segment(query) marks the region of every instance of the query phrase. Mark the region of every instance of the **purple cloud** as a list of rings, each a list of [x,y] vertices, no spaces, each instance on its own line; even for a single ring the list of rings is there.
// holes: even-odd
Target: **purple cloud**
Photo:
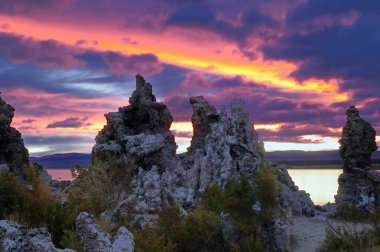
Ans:
[[[47,125],[46,128],[79,128],[84,126],[88,126],[88,124],[83,123],[88,119],[86,118],[71,117],[64,120],[54,122]]]

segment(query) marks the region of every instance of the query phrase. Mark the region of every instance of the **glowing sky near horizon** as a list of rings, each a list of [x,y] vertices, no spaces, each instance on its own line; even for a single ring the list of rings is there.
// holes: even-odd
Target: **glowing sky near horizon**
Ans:
[[[379,1],[371,0],[360,4],[355,0],[339,0],[332,2],[323,0],[269,1],[156,1],[88,0],[36,1],[4,0],[0,6],[0,90],[4,99],[17,109],[13,124],[22,134],[30,153],[37,156],[62,152],[90,152],[96,135],[105,123],[104,114],[126,105],[134,87],[134,76],[140,72],[152,85],[157,98],[167,104],[175,120],[172,126],[180,152],[185,151],[192,134],[190,105],[187,98],[191,95],[204,95],[217,109],[230,103],[233,98],[241,98],[246,102],[253,122],[267,150],[322,150],[337,149],[342,127],[345,121],[345,109],[350,105],[356,105],[364,118],[380,132],[380,29]]]

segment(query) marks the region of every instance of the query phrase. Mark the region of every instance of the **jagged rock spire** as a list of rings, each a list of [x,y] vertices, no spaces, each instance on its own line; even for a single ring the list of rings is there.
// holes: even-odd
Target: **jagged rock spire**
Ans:
[[[372,152],[376,151],[378,147],[376,143],[376,132],[374,128],[367,122],[360,117],[359,112],[354,106],[351,106],[346,110],[347,120],[346,124],[343,129],[342,137],[339,141],[340,145],[339,151],[344,163],[344,171],[348,172],[354,168],[370,169],[371,165],[371,158]]]
[[[174,141],[174,137],[169,129],[173,120],[171,113],[165,104],[157,102],[152,90],[152,85],[144,79],[139,73],[136,77],[136,88],[129,99],[130,105],[121,108],[116,112],[112,112],[105,115],[108,124],[101,130],[96,138],[96,144],[93,149],[93,154],[98,157],[104,156],[100,152],[109,152],[118,157],[124,157],[136,159],[137,163],[146,170],[152,169],[152,165],[157,165],[162,171],[167,165],[167,160],[173,159],[175,155],[175,151],[177,147]]]

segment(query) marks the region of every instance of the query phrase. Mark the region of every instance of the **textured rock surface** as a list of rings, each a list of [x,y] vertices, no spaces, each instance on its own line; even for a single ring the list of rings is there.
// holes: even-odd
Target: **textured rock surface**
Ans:
[[[101,230],[99,226],[97,225],[95,217],[85,212],[83,212],[78,215],[76,222],[77,233],[79,237],[82,241],[84,245],[84,251],[89,252],[100,252],[107,251],[112,247],[111,239],[110,235]]]
[[[371,169],[371,158],[372,152],[377,151],[376,136],[376,132],[372,126],[367,122],[360,117],[359,112],[353,105],[346,110],[347,120],[346,124],[343,129],[342,137],[339,141],[340,145],[339,151],[344,163],[344,167],[345,171],[349,171],[353,168]]]
[[[280,196],[280,203],[283,208],[291,212],[292,215],[299,216],[305,215],[310,217],[315,215],[315,206],[311,199],[309,194],[304,191],[300,191],[294,183],[289,175],[287,171],[287,167],[284,165],[280,165],[279,168],[280,173],[278,177],[280,184],[282,192]]]
[[[343,129],[342,136],[339,142],[340,143],[340,147],[339,151],[344,162],[344,167],[343,174],[339,175],[338,182],[339,185],[337,194],[335,197],[337,204],[353,204],[362,209],[368,212],[373,212],[376,206],[380,206],[380,173],[372,169],[371,164],[371,153],[377,150],[377,145],[375,140],[376,132],[373,127],[359,116],[359,112],[353,105],[346,110],[347,122]]]
[[[266,251],[278,251],[285,252],[290,251],[290,230],[289,226],[284,224],[280,219],[277,219],[266,228],[265,232],[266,236],[264,240],[268,243],[264,244]]]
[[[230,105],[229,112],[224,106],[219,113],[203,96],[190,97],[190,103],[193,109],[191,120],[193,125],[193,137],[187,153],[175,156],[176,145],[172,134],[169,129],[173,119],[166,105],[157,102],[152,92],[152,86],[139,75],[136,78],[136,88],[130,99],[130,105],[122,108],[117,112],[106,114],[107,124],[95,139],[97,143],[93,149],[93,158],[106,159],[105,153],[110,153],[117,158],[127,160],[135,160],[137,165],[132,173],[131,188],[118,203],[115,211],[127,215],[132,203],[135,216],[135,221],[143,225],[157,218],[156,212],[164,205],[175,202],[181,207],[181,211],[185,212],[194,206],[207,185],[214,184],[224,189],[229,179],[238,180],[243,175],[247,176],[249,180],[253,181],[259,164],[263,161],[263,144],[258,141],[258,136],[249,118],[249,114],[243,101],[239,99],[233,100]],[[300,193],[290,178],[285,169],[281,178],[286,194],[283,198],[284,206],[295,214],[301,214],[312,215],[314,206],[309,197],[305,194]]]
[[[96,144],[93,149],[93,153],[94,157],[102,158],[105,151],[117,156],[131,159],[135,159],[136,163],[143,169],[148,170],[154,165],[158,166],[162,170],[170,166],[175,157],[175,152],[177,147],[174,141],[174,137],[169,129],[173,120],[171,113],[165,104],[158,102],[152,92],[152,85],[144,80],[141,75],[136,75],[136,88],[129,100],[130,105],[120,108],[118,112],[114,112],[106,114],[107,124],[99,133],[96,139]]]
[[[77,227],[77,233],[79,237],[82,241],[84,245],[84,251],[87,252],[134,252],[134,238],[132,233],[128,229],[124,227],[120,227],[117,233],[113,242],[112,241],[110,235],[100,229],[101,228],[97,225],[95,217],[85,212],[83,212],[78,215],[76,223]]]
[[[261,163],[260,150],[257,133],[253,128],[245,105],[243,101],[239,99],[233,100],[230,107],[231,118],[227,116],[226,108],[222,108],[221,112],[218,115],[215,108],[208,104],[203,97],[191,97],[190,100],[194,109],[192,118],[194,131],[192,143],[188,153],[182,155],[182,161],[178,168],[178,183],[189,189],[196,197],[204,191],[206,185],[211,184],[219,185],[222,189],[226,186],[228,179],[238,180],[243,174],[252,180],[259,164]],[[199,116],[199,111],[204,111],[200,114],[210,115],[207,117],[203,116]],[[204,134],[203,130],[207,130],[207,134]],[[206,126],[201,126],[203,121]]]
[[[8,104],[0,97],[0,165],[5,164],[9,167],[10,171],[16,174],[17,176],[24,177],[23,167],[28,164],[28,152],[24,145],[21,135],[15,128],[11,127],[11,123],[14,116],[14,108]]]
[[[114,241],[112,247],[112,252],[133,252],[134,250],[135,243],[134,242],[134,237],[132,233],[126,228],[122,226],[123,227],[120,227],[114,239]]]
[[[67,249],[57,249],[51,241],[51,237],[49,233],[46,228],[37,228],[28,230],[23,226],[19,225],[15,222],[4,220],[0,220],[0,250],[3,251],[31,252],[73,252],[73,250]]]

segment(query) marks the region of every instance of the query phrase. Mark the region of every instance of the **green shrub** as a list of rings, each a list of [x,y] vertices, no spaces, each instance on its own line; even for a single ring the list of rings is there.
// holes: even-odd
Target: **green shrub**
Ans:
[[[201,208],[197,208],[191,213],[186,216],[185,217],[182,223],[180,231],[180,236],[177,242],[178,251],[223,251],[223,239],[222,228],[219,216],[213,212],[206,209]]]
[[[9,172],[5,171],[1,171],[0,174],[0,219],[8,218],[11,216],[15,217],[19,215],[25,209],[27,198],[27,193],[25,185],[21,184],[19,180],[15,176]]]
[[[135,170],[136,167],[133,162],[127,163],[119,161],[112,157],[109,157],[107,162],[95,161],[93,165],[86,170],[78,166],[71,170],[73,176],[77,177],[75,184],[70,190],[68,196],[68,207],[72,214],[71,219],[75,219],[79,212],[85,211],[94,215],[97,216],[106,209],[115,207],[117,203],[130,186],[131,179],[131,175]]]
[[[83,252],[83,247],[84,247],[83,243],[78,236],[75,230],[75,229],[73,230],[64,230],[64,234],[62,238],[62,240],[60,244],[61,245],[60,247],[73,249],[74,250],[78,252]]]
[[[137,252],[171,252],[176,251],[176,248],[174,244],[158,229],[147,225],[143,228],[134,232],[135,250]]]
[[[203,208],[207,209],[217,214],[219,214],[222,212],[223,208],[224,195],[221,191],[217,185],[207,185],[203,194],[202,193],[202,198],[200,204]]]
[[[260,219],[266,224],[270,223],[273,221],[276,210],[278,210],[278,200],[280,192],[280,188],[278,182],[276,171],[274,167],[267,165],[260,166],[255,178],[256,190],[257,197],[259,201],[261,206]]]
[[[48,205],[46,215],[47,227],[52,237],[52,242],[58,246],[61,244],[64,234],[64,230],[68,228],[66,222],[66,209],[58,202],[52,202],[52,203]]]

